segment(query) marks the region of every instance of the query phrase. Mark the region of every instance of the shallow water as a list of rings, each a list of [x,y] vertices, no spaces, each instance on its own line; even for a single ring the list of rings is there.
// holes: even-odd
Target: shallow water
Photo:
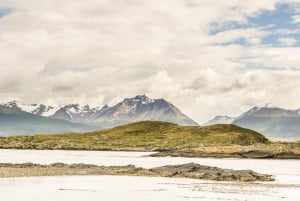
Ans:
[[[260,173],[265,173],[275,175],[276,182],[258,182],[253,184],[234,182],[220,182],[189,179],[162,178],[156,177],[151,178],[141,177],[115,176],[87,176],[53,177],[12,178],[0,179],[0,194],[4,201],[33,201],[38,200],[49,201],[47,200],[68,201],[86,200],[93,201],[121,201],[160,200],[164,201],[191,200],[288,200],[298,201],[300,189],[300,160],[267,160],[245,159],[181,158],[165,157],[156,158],[144,156],[152,153],[142,152],[113,152],[91,151],[48,151],[26,150],[0,150],[0,163],[19,163],[30,162],[44,164],[48,164],[56,162],[70,163],[83,163],[101,165],[125,165],[132,164],[141,167],[150,168],[164,165],[177,164],[181,164],[191,162],[224,168],[237,169],[251,169]]]

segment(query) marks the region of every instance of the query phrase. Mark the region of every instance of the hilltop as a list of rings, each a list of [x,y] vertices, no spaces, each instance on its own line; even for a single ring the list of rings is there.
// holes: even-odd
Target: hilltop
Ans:
[[[233,125],[226,125],[196,126],[181,126],[171,123],[155,121],[143,121],[100,131],[84,133],[71,133],[51,135],[19,136],[4,137],[0,138],[0,148],[7,148],[34,149],[63,149],[86,150],[172,150],[176,150],[194,148],[201,146],[248,145],[260,143],[264,144],[269,143],[269,140],[262,135],[254,131]]]

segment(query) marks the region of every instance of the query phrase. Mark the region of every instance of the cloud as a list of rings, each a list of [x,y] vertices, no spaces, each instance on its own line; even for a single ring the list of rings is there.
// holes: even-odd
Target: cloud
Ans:
[[[262,28],[247,28],[245,29],[231,29],[226,31],[220,32],[216,34],[213,41],[218,44],[223,43],[230,43],[235,41],[239,39],[243,39],[249,44],[253,45],[257,45],[261,44],[262,39],[267,36],[271,34],[271,33],[268,32],[263,30]]]
[[[297,29],[279,29],[275,30],[274,34],[283,35],[300,34],[298,33],[300,33],[300,29],[296,28]]]
[[[245,57],[241,57],[236,61],[240,61],[242,65],[241,67],[247,70],[252,70],[250,69],[257,70],[255,69],[270,70],[295,70],[299,71],[300,69],[300,62],[298,58],[298,54],[300,54],[300,48],[296,47],[273,47],[264,46],[260,47],[255,47],[247,48],[244,53]]]
[[[297,40],[293,38],[287,37],[283,37],[285,38],[278,38],[278,43],[279,41],[280,45],[285,46],[292,46],[296,44],[297,42]]]
[[[12,9],[3,7],[0,7],[0,18],[5,17],[3,16],[9,15],[12,11]]]
[[[296,15],[292,16],[293,23],[297,24],[300,23],[300,15]]]
[[[143,94],[158,98],[165,98],[181,108],[184,112],[201,122],[217,114],[236,115],[251,106],[269,103],[296,108],[296,97],[300,96],[299,90],[294,87],[300,84],[297,78],[300,64],[298,57],[300,52],[295,41],[287,40],[288,34],[297,34],[298,30],[279,27],[272,34],[268,28],[253,25],[250,20],[267,11],[275,11],[280,0],[263,1],[259,0],[247,1],[234,0],[228,1],[210,0],[170,0],[160,1],[120,0],[116,1],[104,0],[64,0],[28,0],[24,1],[10,0],[0,0],[2,7],[9,8],[14,11],[0,18],[0,93],[1,99],[16,98],[26,102],[43,102],[53,104],[63,104],[73,102],[96,105],[113,104],[123,98]],[[285,46],[279,47],[267,46],[262,42],[273,34],[282,36]],[[282,71],[265,70],[265,67],[280,68]],[[241,27],[231,27],[230,24],[237,24]],[[292,0],[286,3],[300,3]],[[284,100],[276,97],[286,97]],[[287,48],[286,45],[295,45]]]

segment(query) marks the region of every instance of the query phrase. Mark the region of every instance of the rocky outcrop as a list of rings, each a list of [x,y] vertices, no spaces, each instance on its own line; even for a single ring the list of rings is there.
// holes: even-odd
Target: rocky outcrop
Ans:
[[[187,163],[189,164],[177,165],[171,165],[150,169],[150,171],[161,176],[166,177],[178,177],[198,179],[212,180],[223,181],[240,181],[244,182],[257,181],[271,181],[275,180],[269,175],[261,174],[255,172],[251,170],[239,170],[223,169],[215,167],[205,166],[193,163]]]
[[[270,175],[260,174],[250,170],[239,170],[223,169],[215,167],[205,166],[193,163],[178,165],[171,165],[148,169],[132,166],[134,165],[120,166],[100,166],[84,164],[72,164],[70,165],[61,163],[57,163],[49,165],[44,165],[28,163],[22,164],[16,164],[2,163],[0,166],[0,178],[13,177],[43,176],[77,175],[118,175],[141,176],[153,176],[183,178],[199,179],[223,181],[239,181],[243,182],[264,181],[274,181],[273,177]]]

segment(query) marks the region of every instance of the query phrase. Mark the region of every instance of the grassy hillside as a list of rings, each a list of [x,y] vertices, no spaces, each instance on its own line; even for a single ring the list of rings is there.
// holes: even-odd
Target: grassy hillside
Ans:
[[[170,123],[150,121],[145,121],[131,124],[110,129],[87,133],[71,133],[52,135],[18,136],[4,137],[0,138],[0,148],[16,148],[49,149],[72,149],[95,150],[170,150],[190,148],[206,145],[249,145],[257,143],[268,143],[269,141],[262,135],[254,131],[233,125],[215,125],[203,127],[193,126],[189,126],[185,127]]]

